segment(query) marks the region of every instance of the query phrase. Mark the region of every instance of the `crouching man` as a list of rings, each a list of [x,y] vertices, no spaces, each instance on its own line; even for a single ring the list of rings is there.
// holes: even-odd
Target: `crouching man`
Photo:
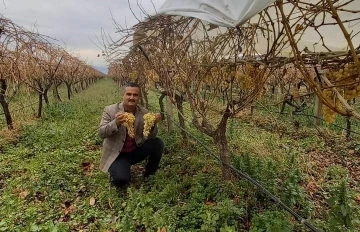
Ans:
[[[145,168],[144,177],[155,174],[158,168],[164,149],[164,145],[161,139],[156,137],[157,133],[157,128],[156,124],[162,119],[160,114],[155,114],[155,124],[151,129],[150,133],[146,139],[143,135],[144,121],[143,117],[148,111],[138,105],[140,97],[140,88],[138,84],[134,83],[128,83],[124,89],[123,101],[109,106],[105,107],[100,124],[99,131],[99,136],[104,139],[103,148],[103,152],[100,165],[100,169],[105,172],[110,174],[111,183],[118,188],[125,186],[130,182],[131,173],[130,170],[131,165],[135,164],[147,159],[147,163]],[[129,137],[129,131],[124,125],[127,119],[125,112],[135,115],[134,128],[134,135]]]

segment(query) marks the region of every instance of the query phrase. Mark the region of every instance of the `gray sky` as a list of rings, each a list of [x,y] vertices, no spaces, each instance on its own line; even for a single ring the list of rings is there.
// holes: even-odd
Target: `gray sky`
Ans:
[[[97,41],[96,36],[100,37],[102,28],[108,33],[115,36],[113,23],[111,13],[119,24],[125,25],[125,18],[128,25],[134,25],[137,21],[132,14],[129,8],[128,0],[30,0],[4,0],[0,2],[0,13],[11,20],[15,23],[27,29],[32,30],[35,24],[39,33],[49,36],[58,40],[59,44],[67,48],[68,51],[75,54],[80,54],[81,58],[98,69],[103,72],[107,72],[107,65],[103,59],[96,56],[102,51],[93,43]],[[144,9],[151,14],[155,12],[154,8],[149,0],[139,0]],[[143,16],[136,4],[136,0],[129,0],[133,10],[139,18]],[[152,0],[157,10],[165,0]]]

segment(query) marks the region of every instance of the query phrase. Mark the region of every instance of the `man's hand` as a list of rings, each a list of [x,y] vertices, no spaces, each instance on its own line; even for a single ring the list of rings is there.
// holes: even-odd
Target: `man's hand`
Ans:
[[[116,124],[119,128],[126,120],[126,116],[123,114],[126,112],[121,111],[119,112],[115,115],[115,118]]]
[[[155,124],[161,121],[162,119],[162,117],[160,113],[156,113],[155,116]]]

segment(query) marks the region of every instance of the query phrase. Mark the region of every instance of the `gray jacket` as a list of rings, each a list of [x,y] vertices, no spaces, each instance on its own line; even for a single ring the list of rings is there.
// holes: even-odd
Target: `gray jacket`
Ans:
[[[125,141],[126,135],[126,127],[124,126],[117,127],[115,120],[115,115],[120,111],[124,111],[123,103],[117,103],[105,107],[103,113],[99,129],[99,136],[104,139],[103,146],[103,152],[100,165],[100,169],[104,172],[108,172],[109,168],[121,151]],[[139,146],[146,140],[143,136],[143,128],[144,124],[143,115],[148,112],[144,107],[137,106],[134,125],[135,131],[135,137],[136,145]],[[148,137],[149,138],[155,138],[157,133],[157,129],[156,125]]]

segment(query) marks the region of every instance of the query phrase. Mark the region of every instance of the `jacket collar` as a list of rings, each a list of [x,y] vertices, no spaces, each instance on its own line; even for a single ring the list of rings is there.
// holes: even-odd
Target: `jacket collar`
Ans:
[[[119,102],[121,103],[118,103],[118,107],[119,111],[124,111],[124,109],[123,102]],[[140,111],[140,108],[137,104],[135,114]]]

